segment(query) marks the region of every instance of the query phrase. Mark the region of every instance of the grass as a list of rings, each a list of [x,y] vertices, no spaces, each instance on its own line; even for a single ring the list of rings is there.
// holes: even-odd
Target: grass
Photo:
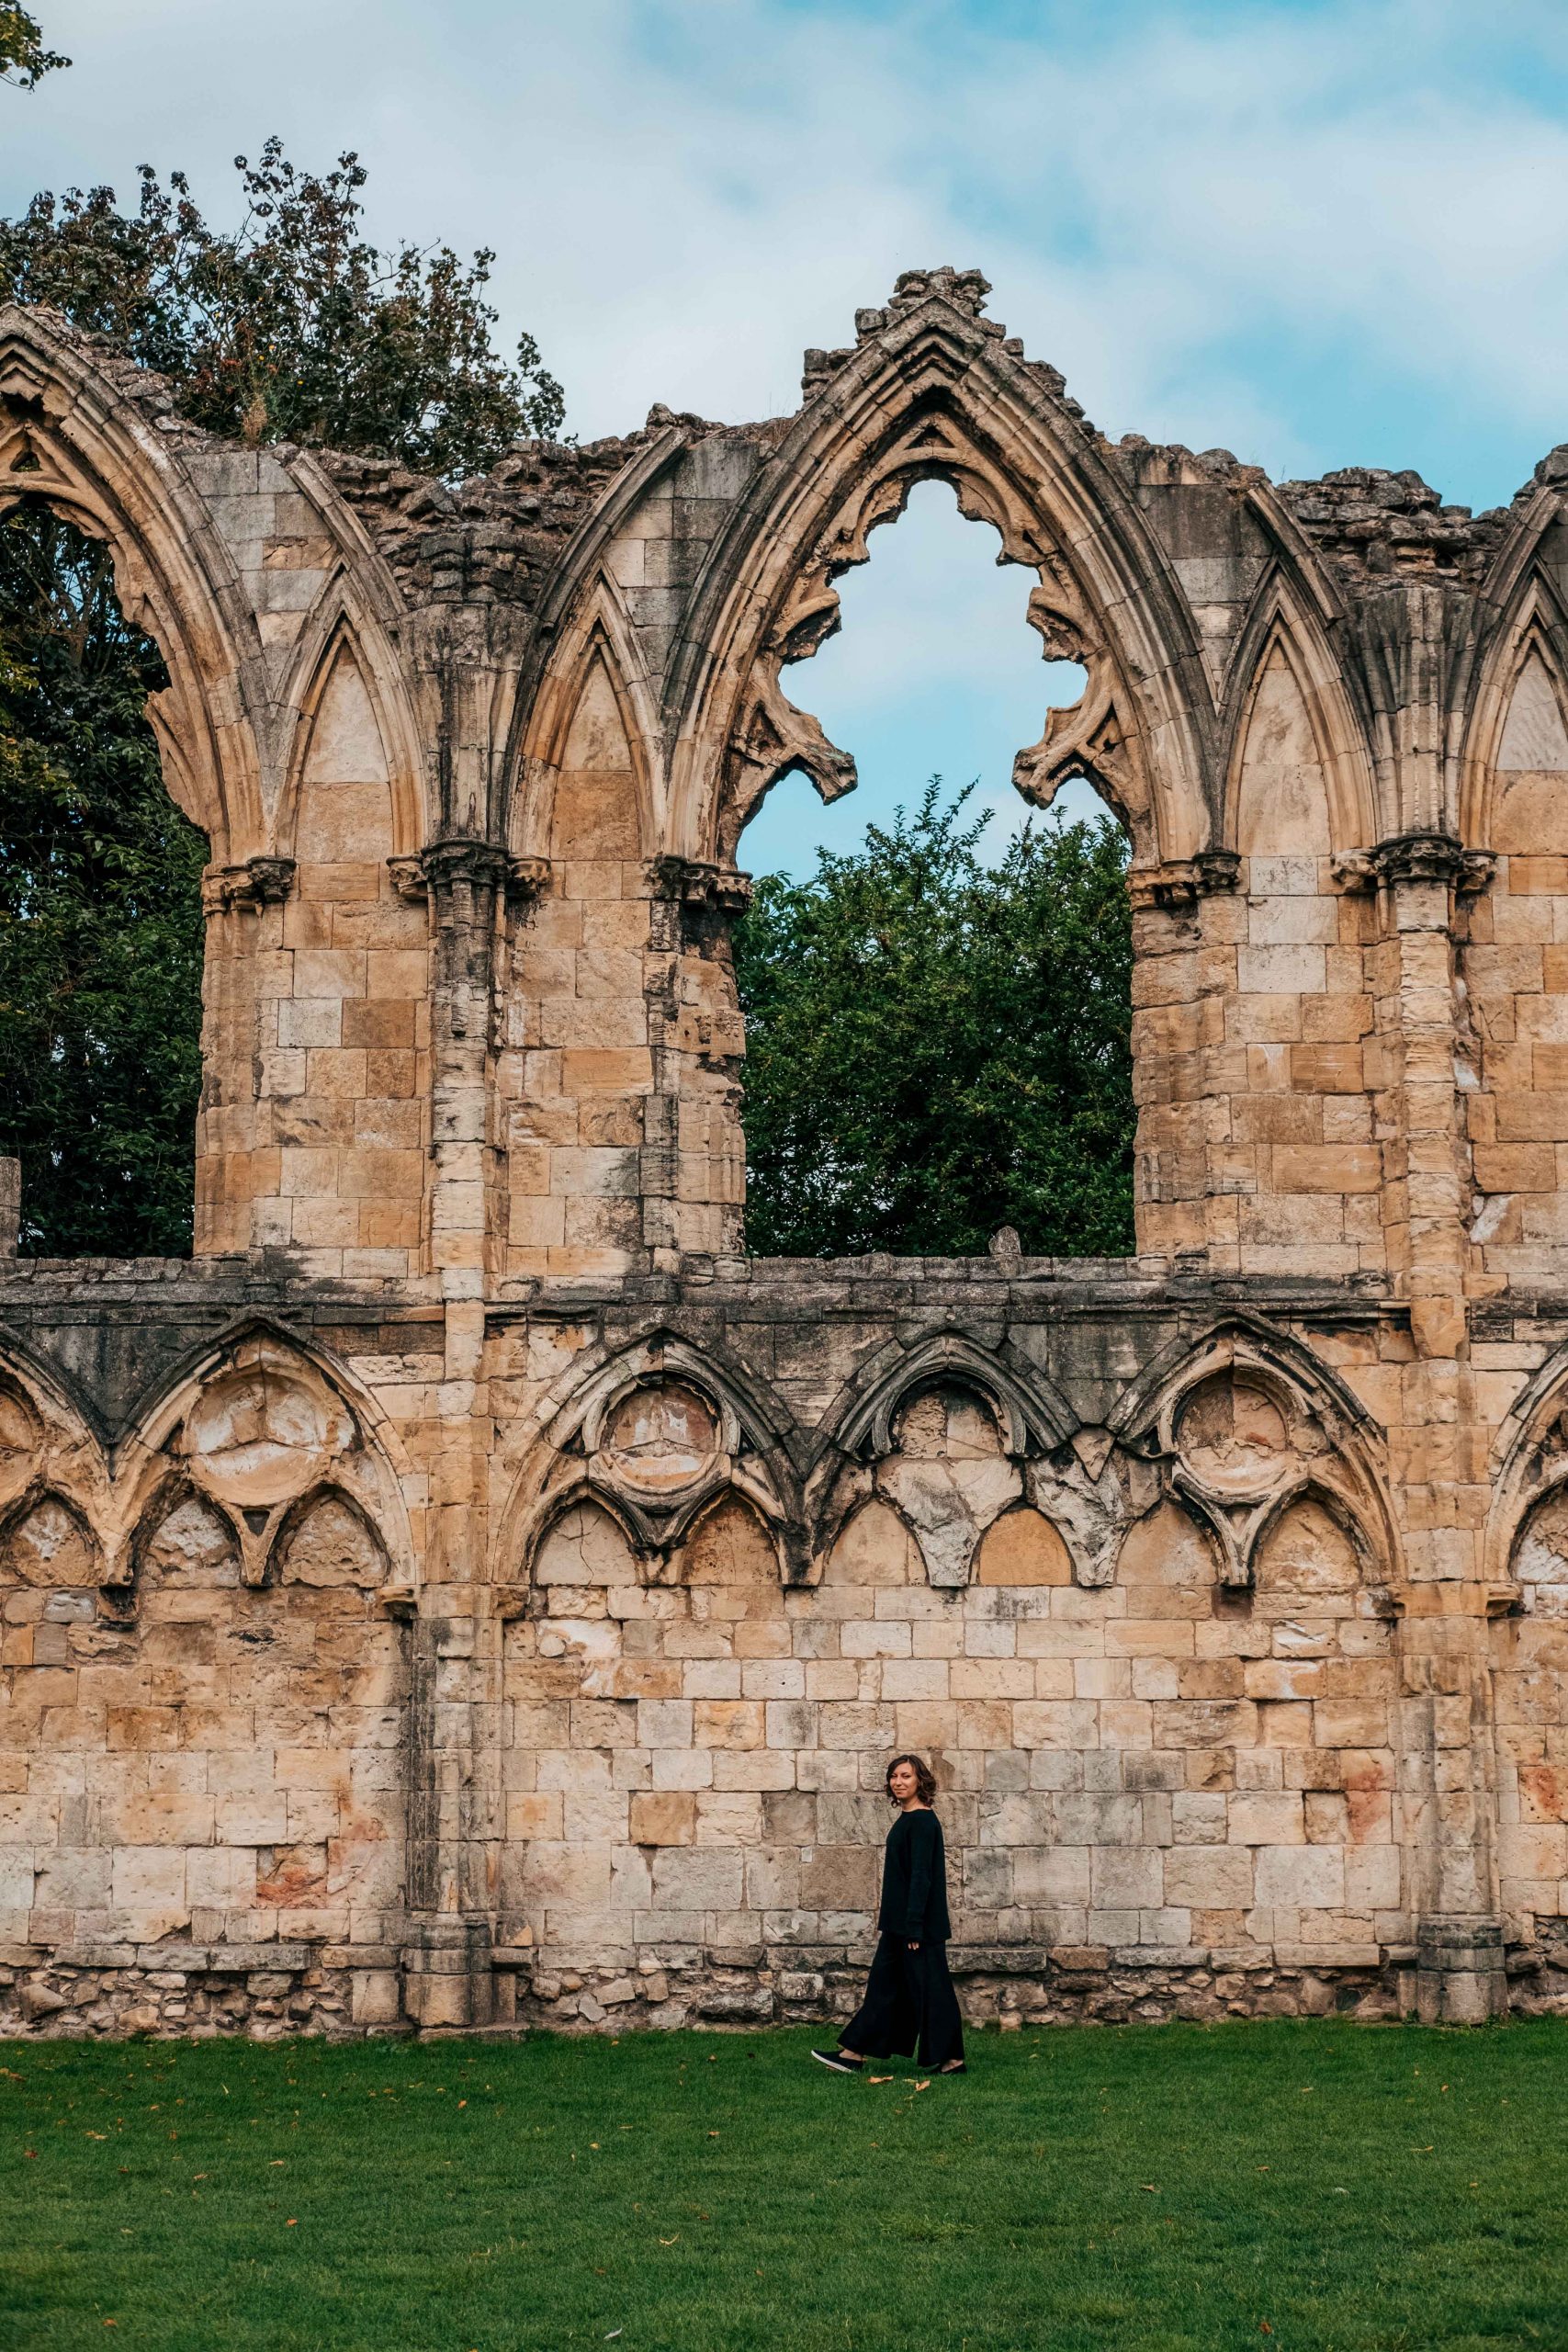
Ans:
[[[1568,2346],[1568,2020],[1464,2034],[1314,2021],[974,2036],[969,2077],[920,2088],[906,2064],[884,2083],[839,2079],[807,2064],[808,2033],[695,2034],[495,2043],[44,2043],[0,2045],[0,2343],[10,2352],[133,2346],[179,2352],[552,2352],[614,2342],[624,2352],[1301,2352]]]

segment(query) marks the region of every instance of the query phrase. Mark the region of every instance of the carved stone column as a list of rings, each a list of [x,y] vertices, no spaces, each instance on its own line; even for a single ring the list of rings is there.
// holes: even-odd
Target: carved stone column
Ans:
[[[432,1082],[427,1259],[445,1301],[444,1361],[431,1459],[430,1542],[419,1618],[412,1631],[414,1690],[410,1815],[412,1922],[404,1961],[406,2006],[423,2024],[478,2024],[488,2016],[489,1979],[482,1871],[477,1886],[471,1859],[483,1770],[481,1640],[490,1429],[483,1384],[485,1292],[493,1265],[498,1188],[491,1079],[495,989],[511,863],[499,844],[447,838],[393,868],[400,889],[428,899],[432,940]]]
[[[1135,1181],[1139,1249],[1193,1267],[1232,1271],[1237,1262],[1234,1204],[1213,1163],[1214,1147],[1229,1136],[1229,1095],[1245,1090],[1245,1061],[1227,1075],[1226,1000],[1234,992],[1240,905],[1235,897],[1240,859],[1228,851],[1208,851],[1192,857],[1130,870],[1128,876],[1135,948],[1133,1043],[1138,1121]]]
[[[1383,1154],[1385,1214],[1392,1286],[1409,1305],[1412,1354],[1402,1377],[1398,1417],[1389,1431],[1391,1481],[1403,1524],[1406,1579],[1400,1595],[1400,1770],[1407,1849],[1415,1872],[1418,2009],[1427,2020],[1476,2023],[1506,2006],[1495,1849],[1496,1801],[1487,1623],[1490,1598],[1483,1578],[1480,1536],[1488,1500],[1485,1427],[1473,1393],[1467,1306],[1469,1170],[1457,1068],[1461,1044],[1455,945],[1456,908],[1462,893],[1484,887],[1491,865],[1445,833],[1418,831],[1388,839],[1364,856],[1338,861],[1342,882],[1379,892],[1380,924],[1375,963],[1376,1115]]]
[[[280,1017],[288,993],[283,912],[293,888],[297,865],[292,858],[258,855],[240,864],[209,866],[202,876],[202,902],[206,923],[203,987],[202,1053],[203,1084],[197,1125],[194,1250],[198,1258],[291,1244],[288,1205],[280,1198],[281,1164],[265,1074],[278,1040]]]
[[[645,980],[653,1084],[645,1101],[641,1179],[645,1239],[656,1267],[673,1272],[684,1251],[734,1253],[742,1248],[745,1154],[740,1121],[740,1059],[743,1039],[728,949],[728,928],[750,901],[750,878],[734,869],[674,856],[654,859],[649,870],[653,893]]]

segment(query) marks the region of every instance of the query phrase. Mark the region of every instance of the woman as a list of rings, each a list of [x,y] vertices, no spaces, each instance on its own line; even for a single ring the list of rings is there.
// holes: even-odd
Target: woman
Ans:
[[[928,1764],[911,1754],[895,1758],[886,1770],[887,1795],[900,1808],[886,1841],[878,1921],[879,1939],[861,2008],[841,2034],[838,2049],[812,2051],[813,2058],[836,2072],[860,2072],[865,2060],[918,2054],[920,2066],[944,2074],[964,2073],[961,2016],[947,1965],[946,1944],[951,1929],[946,1896],[944,1840],[932,1806],[937,1786]]]

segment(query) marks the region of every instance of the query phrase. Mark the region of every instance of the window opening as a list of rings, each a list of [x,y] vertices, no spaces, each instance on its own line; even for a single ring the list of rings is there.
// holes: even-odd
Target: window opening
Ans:
[[[199,1091],[203,923],[199,885],[208,842],[168,797],[145,702],[168,682],[156,645],[126,617],[115,592],[110,550],[36,499],[25,499],[0,518],[0,1154],[21,1159],[21,1249],[26,1255],[186,1255],[191,1246],[195,1122]]]
[[[842,631],[784,686],[857,759],[856,791],[827,808],[799,775],[775,786],[741,838],[739,861],[757,877],[753,905],[735,933],[737,979],[746,1023],[747,1245],[758,1255],[977,1254],[1007,1226],[1031,1255],[1122,1255],[1132,1250],[1131,933],[1124,833],[1086,779],[1066,783],[1048,813],[1030,808],[1010,782],[1013,753],[1040,738],[1045,708],[1076,703],[1088,681],[1072,662],[1043,663],[1026,611],[1030,574],[987,560],[996,535],[964,522],[947,485],[918,485],[900,522],[874,535],[872,560],[840,582]]]

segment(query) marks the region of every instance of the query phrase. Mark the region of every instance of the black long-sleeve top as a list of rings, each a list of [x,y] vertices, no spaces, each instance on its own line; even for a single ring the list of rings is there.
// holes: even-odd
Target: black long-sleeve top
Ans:
[[[944,1839],[939,1820],[930,1808],[917,1807],[899,1814],[889,1833],[886,1848],[878,1924],[880,1930],[918,1941],[946,1941],[951,1932],[946,1891]]]

